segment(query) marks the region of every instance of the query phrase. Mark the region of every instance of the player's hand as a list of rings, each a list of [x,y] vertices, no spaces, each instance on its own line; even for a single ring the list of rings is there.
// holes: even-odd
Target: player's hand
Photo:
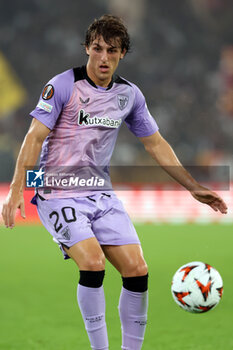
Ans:
[[[19,207],[21,215],[25,219],[26,218],[25,214],[25,210],[23,194],[22,192],[18,192],[10,190],[10,191],[3,205],[2,211],[2,215],[4,223],[7,228],[13,228],[15,225],[15,217],[16,211]]]
[[[219,211],[223,214],[227,214],[227,206],[226,204],[220,196],[218,196],[218,194],[204,187],[200,186],[200,189],[192,191],[190,191],[193,197],[197,200],[208,205],[215,211]]]

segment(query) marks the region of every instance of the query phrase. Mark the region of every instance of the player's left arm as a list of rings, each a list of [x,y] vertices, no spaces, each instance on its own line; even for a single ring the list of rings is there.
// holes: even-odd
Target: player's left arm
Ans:
[[[182,165],[176,155],[174,151],[167,141],[163,138],[157,130],[153,135],[144,137],[139,137],[139,140],[143,143],[146,150],[152,157],[168,174],[189,191],[195,199],[201,202],[209,205],[213,210],[218,211],[224,214],[228,213],[227,212],[227,205],[220,196],[214,192],[200,185]]]

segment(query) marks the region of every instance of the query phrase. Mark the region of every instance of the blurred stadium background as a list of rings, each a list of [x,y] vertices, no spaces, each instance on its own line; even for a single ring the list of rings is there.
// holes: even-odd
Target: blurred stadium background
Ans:
[[[149,109],[158,122],[162,134],[171,144],[184,165],[205,166],[223,165],[232,170],[233,164],[232,150],[233,146],[233,35],[232,29],[233,11],[233,3],[229,0],[175,0],[167,2],[160,0],[109,0],[65,1],[23,0],[19,2],[15,1],[11,2],[0,1],[0,165],[0,183],[9,183],[12,177],[15,161],[25,133],[31,121],[28,114],[36,105],[42,88],[51,77],[71,67],[85,63],[86,57],[82,45],[87,25],[95,18],[105,13],[112,13],[121,16],[127,24],[132,38],[132,50],[119,67],[118,73],[139,85],[147,99]],[[152,161],[136,138],[124,126],[122,128],[112,160],[112,165],[151,165]],[[147,206],[146,213],[141,213],[141,220],[146,214],[148,219],[153,220],[154,205],[151,201]],[[203,221],[211,217],[210,211],[198,205],[196,219],[202,220],[200,211],[205,213]],[[232,195],[227,190],[223,195],[228,204],[232,204]],[[163,210],[168,220],[172,214],[172,209]],[[7,189],[1,185],[1,203]],[[130,200],[126,193],[122,193],[127,207]],[[172,207],[176,196],[170,192],[165,197],[171,196]],[[177,201],[183,205],[179,211],[185,211],[186,201]],[[229,222],[231,216],[220,218]],[[148,207],[152,207],[152,215],[148,214]],[[181,194],[184,198],[189,198],[188,194]],[[160,208],[168,205],[160,202]],[[163,182],[163,175],[158,179]],[[229,189],[229,183],[224,187]],[[212,176],[216,173],[213,169]],[[231,182],[233,177],[231,170]]]
[[[150,302],[149,321],[144,350],[192,350],[233,349],[232,336],[232,250],[233,194],[232,190],[233,172],[233,30],[233,2],[229,0],[97,0],[74,1],[70,0],[34,0],[8,1],[0,0],[0,210],[7,192],[20,146],[31,121],[28,114],[36,105],[42,88],[51,77],[71,67],[85,64],[86,58],[82,44],[87,25],[95,18],[105,13],[120,15],[127,23],[132,39],[132,50],[121,63],[118,73],[138,85],[146,97],[149,108],[159,125],[161,134],[170,142],[184,165],[213,167],[208,180],[229,205],[229,214],[224,216],[213,212],[208,207],[195,202],[187,192],[180,190],[174,183],[167,188],[167,178],[159,174],[153,190],[145,185],[130,185],[131,192],[120,190],[118,193],[134,221],[144,248],[144,253],[150,268]],[[53,350],[88,349],[88,343],[83,327],[82,319],[74,306],[75,292],[78,276],[75,268],[71,269],[69,263],[64,264],[59,252],[42,226],[31,226],[39,223],[35,208],[29,203],[33,191],[25,191],[27,226],[19,225],[11,232],[0,226],[2,251],[0,257],[1,274],[0,295],[1,332],[0,350]],[[172,276],[178,267],[191,260],[202,260],[215,266],[222,273],[225,289],[223,300],[216,310],[200,317],[189,315],[178,309],[172,300],[169,289]],[[141,169],[153,164],[138,141],[123,125],[113,157],[112,164],[122,166],[137,166]],[[108,266],[105,280],[110,342],[113,350],[120,348],[120,328],[116,307],[120,289],[120,277]],[[215,180],[215,165],[228,167],[230,178]],[[18,213],[17,220],[22,224]]]

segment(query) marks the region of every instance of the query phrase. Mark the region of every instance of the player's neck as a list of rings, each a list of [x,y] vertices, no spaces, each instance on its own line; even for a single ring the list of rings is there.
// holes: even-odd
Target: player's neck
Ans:
[[[107,88],[111,82],[112,80],[112,76],[109,78],[103,79],[102,81],[102,79],[100,80],[90,68],[88,64],[88,62],[86,66],[86,71],[89,78],[95,85],[103,88]]]

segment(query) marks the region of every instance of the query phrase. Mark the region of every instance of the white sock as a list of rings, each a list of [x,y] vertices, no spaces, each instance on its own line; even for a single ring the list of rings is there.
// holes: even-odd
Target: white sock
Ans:
[[[105,300],[103,286],[96,288],[85,287],[85,286],[78,284],[78,292],[77,294],[78,302],[85,325],[86,330],[93,350],[109,350],[107,331],[105,319]]]
[[[122,328],[122,350],[140,350],[144,339],[144,335],[146,327],[147,320],[148,298],[148,291],[144,292],[133,292],[126,289],[122,287],[119,304],[119,311]]]

